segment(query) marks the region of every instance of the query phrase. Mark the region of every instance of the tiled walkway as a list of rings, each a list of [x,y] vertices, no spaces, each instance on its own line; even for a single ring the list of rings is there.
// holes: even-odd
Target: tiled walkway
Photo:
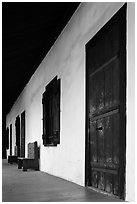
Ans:
[[[16,164],[8,164],[7,160],[3,160],[2,183],[2,201],[5,202],[97,202],[118,202],[122,201],[110,196],[98,193],[92,190],[85,187],[82,187],[76,184],[70,182],[63,179],[52,176],[43,172],[37,171],[29,170],[26,172],[21,171],[23,170],[18,169]]]

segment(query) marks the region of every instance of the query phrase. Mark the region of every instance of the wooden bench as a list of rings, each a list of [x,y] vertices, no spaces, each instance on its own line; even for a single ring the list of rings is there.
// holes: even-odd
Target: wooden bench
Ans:
[[[29,143],[28,146],[28,158],[20,157],[18,157],[18,169],[21,169],[23,166],[23,171],[27,171],[27,169],[32,169],[39,170],[39,162],[38,153],[38,149],[37,142],[32,142],[34,143]]]

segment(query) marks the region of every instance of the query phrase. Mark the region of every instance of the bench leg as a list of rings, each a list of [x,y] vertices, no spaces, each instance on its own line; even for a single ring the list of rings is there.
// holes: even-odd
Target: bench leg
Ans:
[[[38,166],[36,169],[35,167],[35,171],[39,171],[39,170]]]
[[[10,155],[8,158],[8,163],[11,164],[12,164],[12,157]]]
[[[22,167],[22,160],[18,160],[18,169],[21,169]]]
[[[27,171],[28,167],[28,160],[25,160],[24,158],[23,163],[23,171]]]
[[[10,157],[9,162],[11,165],[13,163],[12,158],[13,157]]]
[[[27,169],[23,167],[23,171],[27,171]]]
[[[39,171],[39,164],[37,160],[35,163],[35,171]]]

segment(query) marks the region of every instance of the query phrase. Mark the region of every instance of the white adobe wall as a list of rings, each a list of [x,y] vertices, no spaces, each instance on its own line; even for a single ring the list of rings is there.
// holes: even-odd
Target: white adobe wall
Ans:
[[[115,2],[99,3],[82,3],[51,49],[23,91],[10,112],[7,116],[7,127],[11,122],[13,125],[13,138],[15,137],[15,117],[24,110],[26,111],[26,156],[27,154],[27,146],[28,142],[37,140],[40,146],[40,170],[66,179],[74,182],[80,185],[84,186],[85,174],[85,45],[100,29],[119,9],[124,3]],[[42,93],[44,92],[45,86],[57,75],[61,80],[61,129],[60,144],[56,147],[44,147],[42,143]],[[127,167],[126,182],[127,200],[133,199],[134,193],[130,189],[133,184],[134,172],[132,172],[132,175],[129,167]],[[131,155],[130,155],[133,142],[131,137],[135,136],[130,134],[131,132],[132,124],[128,125],[127,124],[128,130],[127,140],[129,144],[127,154],[127,164],[130,164]],[[134,75],[134,66],[130,63],[132,59],[129,59],[128,68],[129,80],[127,85],[129,94],[130,89],[134,85],[132,79]],[[128,115],[131,119],[130,109],[130,98],[128,95]],[[132,9],[128,2],[129,13],[132,13]],[[128,38],[129,40],[132,33],[128,33]],[[15,145],[15,139],[13,139],[13,146]],[[130,21],[132,21],[132,16],[130,16]],[[134,100],[131,100],[132,104]]]

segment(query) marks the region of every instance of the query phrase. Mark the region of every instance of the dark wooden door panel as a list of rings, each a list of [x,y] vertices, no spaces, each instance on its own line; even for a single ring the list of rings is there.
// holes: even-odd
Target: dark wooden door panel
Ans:
[[[95,164],[92,166],[96,167],[94,166],[101,168],[118,168],[119,160],[119,113],[115,113],[114,111],[110,113],[112,114],[111,115],[104,117],[104,116],[100,119],[95,120],[90,123],[90,133],[89,131],[90,139],[90,156],[91,164]]]
[[[125,99],[125,80],[125,41],[124,41],[126,33],[125,30],[125,15],[126,11],[125,7],[117,17],[112,18],[105,28],[98,32],[98,34],[88,43],[86,47],[87,89],[87,129],[88,127],[87,136],[87,146],[86,154],[88,159],[86,159],[88,172],[87,175],[87,184],[94,187],[112,194],[117,195],[123,199],[124,193],[124,164],[123,160],[125,152],[124,151],[124,141],[122,145],[122,139],[125,140],[123,133],[125,133],[123,130],[125,121],[123,120],[124,116],[124,110],[123,106]],[[122,175],[122,181],[120,180]]]
[[[96,82],[98,81],[100,83],[96,83],[96,88],[94,91],[96,91],[96,106],[97,110],[100,110],[104,108],[104,98],[105,100],[104,95],[104,73],[102,70],[96,74]]]
[[[90,153],[91,161],[93,162],[97,162],[97,144],[96,129],[96,121],[92,121],[90,125],[90,131],[89,135],[91,136],[92,134],[92,137],[90,137],[90,145],[93,147],[91,148],[90,149]]]
[[[112,116],[107,116],[109,117],[104,118],[105,126],[104,135],[105,135],[104,139],[105,153],[104,151],[105,157],[105,162],[108,163],[112,163],[113,161],[113,142],[112,144],[113,138],[113,133],[112,120]]]
[[[102,68],[107,65],[108,61],[110,63],[118,54],[119,56],[119,48],[120,34],[119,30],[121,25],[119,24],[112,23],[112,24],[109,29],[104,30],[100,35],[99,32],[96,35],[92,41],[87,44],[87,45],[89,52],[85,54],[87,54],[87,65],[89,69],[88,71],[90,75],[97,71],[97,70]],[[95,42],[99,41],[98,42],[98,43]],[[109,45],[108,43],[109,40]]]
[[[95,72],[89,76],[89,87],[90,87],[88,95],[89,97],[89,116],[90,118],[99,114],[107,112],[110,110],[116,109],[119,105],[119,59],[118,57],[114,57],[113,60],[108,62],[102,69]]]
[[[96,130],[97,134],[96,133],[97,137],[97,143],[98,157],[98,161],[96,162],[104,162],[104,120],[102,117],[101,119],[97,120],[97,126]],[[92,135],[91,136],[92,138]]]
[[[120,132],[119,123],[120,125],[119,118],[119,114],[115,114],[113,117],[112,124],[113,122],[113,163],[117,165],[119,165],[119,147],[118,149],[119,145]]]

